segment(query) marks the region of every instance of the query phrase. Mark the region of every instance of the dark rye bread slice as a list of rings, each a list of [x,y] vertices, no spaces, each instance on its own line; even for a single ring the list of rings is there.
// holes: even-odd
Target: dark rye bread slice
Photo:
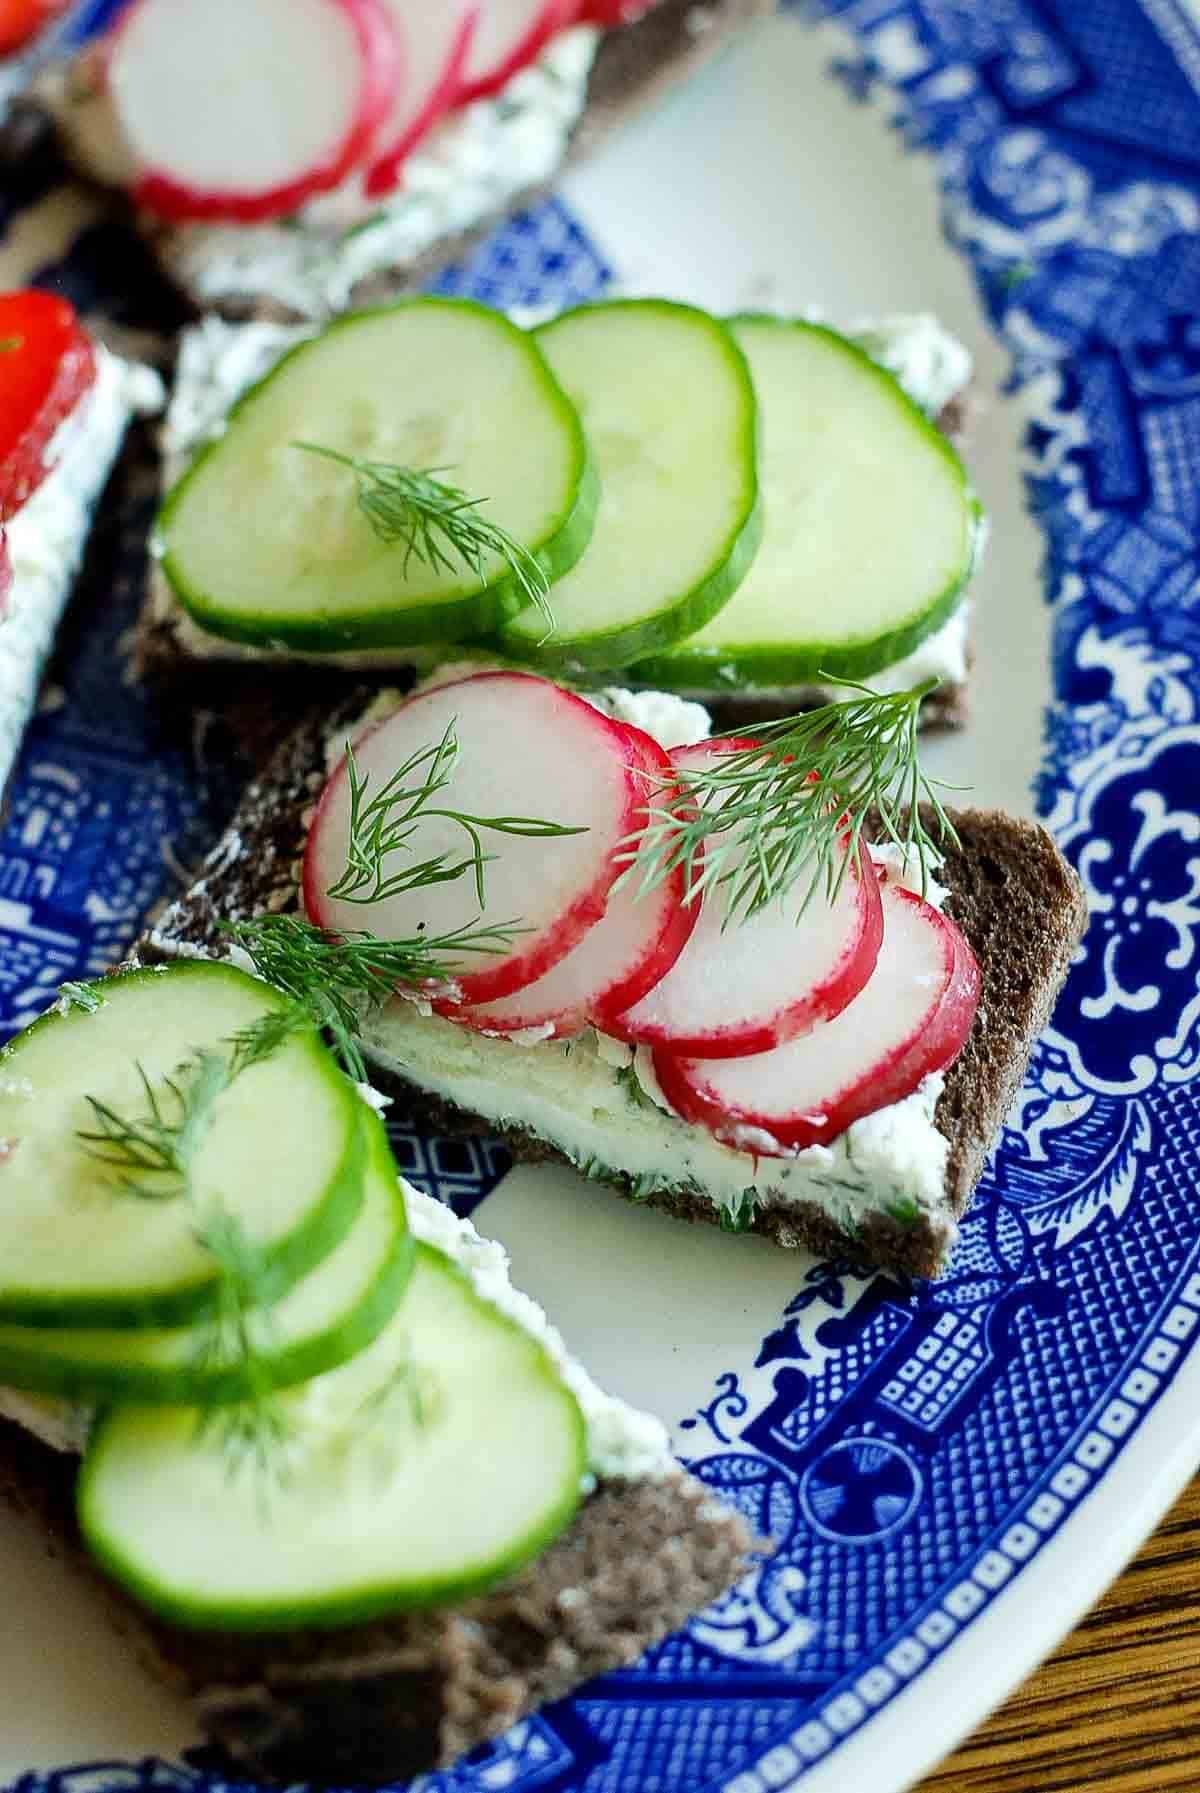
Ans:
[[[1032,1045],[1047,1022],[1086,922],[1086,904],[1078,878],[1043,828],[996,811],[968,810],[953,813],[960,845],[947,848],[940,877],[950,891],[947,908],[969,940],[982,969],[979,1015],[965,1048],[949,1071],[936,1110],[935,1123],[949,1142],[944,1219],[923,1214],[907,1225],[882,1210],[866,1215],[852,1239],[815,1203],[761,1199],[751,1226],[784,1247],[805,1247],[819,1254],[852,1252],[893,1272],[916,1276],[936,1275],[954,1239],[954,1222],[966,1208],[993,1141],[1022,1080]],[[312,804],[326,777],[325,743],[362,713],[366,692],[336,708],[313,713],[276,754],[266,773],[248,787],[238,814],[190,889],[163,911],[139,948],[149,958],[183,947],[217,953],[228,950],[219,923],[298,908],[298,866]],[[430,1130],[496,1133],[524,1160],[566,1160],[554,1146],[519,1129],[498,1129],[484,1117],[455,1110],[408,1081],[376,1069],[372,1078],[394,1101],[396,1118],[408,1116]],[[714,1204],[690,1191],[666,1191],[639,1198],[682,1219],[716,1221]],[[628,1179],[605,1176],[622,1194],[633,1194]]]
[[[113,1621],[147,1670],[187,1699],[205,1736],[236,1773],[282,1782],[344,1786],[393,1783],[451,1763],[540,1706],[564,1696],[595,1675],[630,1665],[649,1645],[670,1633],[732,1585],[756,1542],[742,1519],[683,1471],[662,1481],[603,1482],[584,1502],[570,1528],[530,1566],[487,1593],[461,1604],[335,1630],[246,1635],[178,1630],[156,1619],[100,1573],[82,1546],[74,1516],[75,1458],[56,1452],[10,1421],[0,1421],[0,1498],[43,1528],[52,1551],[78,1569],[103,1597]]]
[[[422,287],[447,266],[465,256],[507,216],[538,203],[552,191],[564,169],[590,154],[608,135],[722,50],[739,29],[776,11],[777,0],[660,0],[641,20],[604,33],[591,70],[585,106],[571,137],[564,163],[547,182],[521,190],[503,209],[489,213],[465,231],[446,233],[420,255],[359,280],[340,309],[381,302]],[[286,303],[254,292],[231,292],[218,302],[200,296],[183,277],[173,247],[177,234],[170,226],[139,219],[138,224],[161,268],[194,311],[218,310],[229,318],[292,318],[299,314]],[[12,146],[6,160],[38,141],[36,119],[40,116],[49,131],[54,125],[35,97],[18,113],[9,133]],[[337,234],[329,235],[330,254],[336,254]],[[88,177],[95,172],[80,164],[76,171]]]

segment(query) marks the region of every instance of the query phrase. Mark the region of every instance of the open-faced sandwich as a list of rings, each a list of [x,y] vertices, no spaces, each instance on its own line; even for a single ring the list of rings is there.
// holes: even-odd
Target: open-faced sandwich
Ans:
[[[143,0],[129,0],[106,37],[41,82],[40,95],[74,164],[90,178],[126,192],[167,273],[197,306],[241,316],[321,317],[416,286],[508,212],[542,194],[568,157],[584,153],[601,135],[727,41],[734,29],[774,7],[769,0],[532,0]]]
[[[966,591],[983,537],[981,510],[955,445],[971,363],[965,348],[927,317],[901,318],[839,332],[816,322],[752,314],[724,322],[694,307],[658,300],[615,300],[578,308],[529,330],[469,302],[427,298],[346,316],[323,328],[209,320],[185,334],[164,435],[166,495],[155,534],[156,563],[137,642],[142,666],[193,682],[208,700],[237,686],[229,661],[271,665],[257,702],[278,704],[287,662],[372,670],[423,667],[463,653],[463,643],[584,685],[618,682],[700,698],[742,718],[783,714],[820,699],[833,677],[863,678],[882,691],[933,680],[924,721],[961,721],[967,672]]]
[[[1079,884],[1044,830],[993,812],[943,813],[915,762],[919,687],[904,693],[843,692],[841,701],[746,736],[709,737],[707,713],[668,694],[599,693],[592,702],[539,675],[503,670],[456,677],[451,669],[407,700],[385,693],[312,716],[254,785],[194,887],[166,910],[143,946],[148,957],[239,953],[330,1027],[348,1065],[426,1123],[498,1133],[521,1155],[562,1160],[640,1202],[823,1251],[850,1251],[895,1271],[929,1276],[938,1270],[1067,969],[1085,919]]]
[[[265,983],[227,965],[187,963],[67,986],[58,1004],[0,1054],[4,1197],[0,1226],[0,1494],[33,1513],[108,1598],[116,1623],[151,1669],[191,1700],[198,1725],[243,1776],[342,1786],[399,1781],[454,1759],[595,1674],[623,1666],[724,1591],[742,1572],[752,1541],[742,1521],[674,1463],[662,1425],[598,1390],[534,1302],[511,1287],[504,1253],[435,1201],[400,1183],[379,1117],[323,1046],[307,1014]]]
[[[84,553],[94,507],[106,483],[132,416],[159,408],[163,395],[160,379],[151,370],[125,362],[91,339],[66,300],[37,289],[0,294],[0,794],[7,784],[21,736],[33,708],[45,660]]]

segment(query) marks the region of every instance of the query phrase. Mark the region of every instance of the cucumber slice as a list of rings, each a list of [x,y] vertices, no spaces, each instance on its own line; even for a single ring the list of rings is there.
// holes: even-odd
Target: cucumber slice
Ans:
[[[642,300],[582,306],[536,332],[547,358],[583,417],[603,489],[592,540],[580,563],[557,583],[551,597],[556,626],[549,636],[536,609],[519,613],[502,632],[504,649],[539,666],[570,673],[619,666],[692,633],[722,608],[747,573],[761,535],[757,472],[757,406],[746,360],[725,325],[700,310],[674,303]]]
[[[169,1116],[176,1114],[163,1080],[199,1049],[228,1053],[228,1037],[283,1006],[284,998],[263,982],[225,964],[185,960],[163,967],[130,971],[86,986],[97,1008],[56,1005],[0,1053],[0,1137],[7,1149],[0,1171],[0,1321],[51,1327],[169,1326],[189,1322],[211,1308],[218,1272],[196,1236],[197,1223],[221,1206],[260,1249],[270,1269],[272,1300],[320,1262],[345,1236],[360,1202],[364,1147],[360,1098],[325,1049],[315,1028],[293,1035],[270,1056],[244,1070],[218,1098],[192,1163],[193,1197],[141,1198],[120,1188],[119,1173],[90,1155],[76,1135],[97,1125],[86,1098],[96,1098],[124,1117],[145,1118],[149,1111],[139,1063]],[[165,1186],[162,1172],[143,1175],[147,1185]]]
[[[460,1598],[497,1582],[541,1551],[568,1524],[578,1505],[586,1462],[583,1416],[539,1342],[479,1298],[465,1275],[442,1254],[422,1243],[409,1287],[393,1322],[368,1350],[324,1377],[278,1397],[292,1426],[278,1482],[265,1483],[248,1463],[234,1476],[212,1434],[198,1436],[193,1409],[117,1407],[96,1424],[78,1482],[78,1510],[83,1536],[104,1568],[149,1607],[184,1627],[250,1630],[341,1625]]]
[[[894,380],[858,346],[823,326],[765,317],[742,317],[730,325],[750,363],[761,407],[766,524],[763,544],[748,576],[729,603],[703,628],[670,650],[638,662],[638,682],[671,690],[710,690],[728,685],[777,688],[811,684],[822,673],[859,679],[906,657],[954,611],[971,573],[980,534],[980,510],[956,451]]]
[[[319,652],[448,640],[493,629],[527,602],[502,557],[488,553],[479,576],[461,563],[433,567],[409,552],[404,541],[383,542],[356,504],[356,478],[347,468],[294,447],[300,441],[415,470],[439,470],[537,558],[552,581],[574,564],[588,543],[597,493],[580,422],[533,339],[500,314],[465,300],[422,299],[344,317],[293,349],[235,404],[222,437],[206,448],[165,499],[156,530],[164,571],[184,607],[205,630],[236,641]]]
[[[414,1250],[400,1184],[383,1129],[377,1118],[363,1111],[368,1153],[361,1206],[348,1233],[321,1263],[283,1296],[253,1329],[258,1371],[268,1384],[280,1389],[324,1373],[368,1347],[394,1315],[411,1272]],[[248,1399],[263,1386],[229,1355],[208,1355],[204,1321],[190,1328],[86,1330],[0,1326],[0,1384],[88,1403],[123,1401],[218,1404]]]

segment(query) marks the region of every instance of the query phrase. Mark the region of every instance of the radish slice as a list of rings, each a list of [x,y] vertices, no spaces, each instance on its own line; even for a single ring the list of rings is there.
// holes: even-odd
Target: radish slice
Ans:
[[[550,40],[577,20],[578,0],[484,0],[482,15],[469,52],[457,101],[462,104],[490,96],[500,91],[521,70],[537,58]]]
[[[881,886],[886,930],[875,971],[862,993],[836,1018],[767,1053],[717,1062],[655,1052],[654,1067],[664,1098],[685,1120],[703,1125],[723,1143],[771,1156],[831,1141],[856,1120],[912,1094],[926,1075],[946,1067],[961,1050],[977,1009],[980,983],[978,967],[971,949],[953,922],[904,887],[886,882]]]
[[[817,896],[798,920],[795,900],[778,902],[727,927],[723,894],[718,886],[707,891],[694,930],[673,968],[640,1002],[609,1021],[608,1030],[624,1040],[666,1047],[678,1054],[717,1059],[764,1052],[838,1013],[860,992],[873,970],[883,930],[878,885],[872,862],[861,852],[857,865],[849,869],[832,904]],[[671,757],[678,769],[700,768],[720,754],[740,750],[753,742],[723,739],[676,750]]]
[[[4,621],[10,613],[12,605],[12,593],[14,578],[8,540],[7,531],[0,526],[0,622]]]
[[[651,10],[658,0],[584,0],[576,22],[595,25],[606,30],[633,23]]]
[[[369,779],[368,802],[412,755],[437,745],[452,727],[460,749],[446,786],[435,796],[436,809],[479,817],[527,817],[585,829],[582,833],[547,839],[484,831],[486,924],[516,923],[523,929],[507,952],[464,955],[451,990],[437,992],[443,1003],[479,1003],[505,996],[531,983],[564,958],[604,912],[609,892],[623,866],[622,844],[637,828],[646,793],[617,728],[585,701],[532,674],[484,673],[421,694],[362,736],[354,747],[359,773]],[[310,920],[337,933],[364,931],[384,940],[441,935],[481,921],[473,875],[359,904],[327,895],[346,867],[350,809],[349,783],[344,761],[324,788],[308,838],[303,875],[304,901]],[[469,854],[470,843],[460,824],[427,810],[406,851],[395,850],[384,859],[387,875],[445,852],[457,863]]]
[[[543,976],[512,995],[484,1005],[455,1011],[455,1017],[478,1032],[500,1035],[534,1029],[546,1038],[563,1038],[580,1032],[589,1022],[605,1029],[607,1017],[635,1003],[664,976],[681,952],[695,924],[699,908],[684,904],[685,878],[683,869],[655,890],[640,896],[633,880],[611,893],[603,916],[559,963]],[[650,737],[632,726],[619,725],[631,765],[640,778],[641,801],[667,802],[674,775],[668,754]]]
[[[141,172],[133,187],[135,202],[168,219],[253,221],[289,213],[310,197],[337,185],[366,154],[396,97],[401,71],[393,21],[384,0],[190,0],[135,0],[116,28],[109,65],[109,83],[119,122]]]
[[[456,103],[462,88],[470,47],[480,16],[479,5],[448,0],[431,10],[427,0],[387,0],[403,61],[404,74],[400,92],[381,131],[365,177],[365,194],[373,200],[391,193],[400,185],[404,162],[415,146]]]

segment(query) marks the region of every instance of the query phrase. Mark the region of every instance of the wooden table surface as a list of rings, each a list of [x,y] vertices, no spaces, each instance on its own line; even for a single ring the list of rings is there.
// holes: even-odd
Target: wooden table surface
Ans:
[[[1045,1664],[940,1769],[921,1783],[917,1793],[1085,1793],[1163,1793],[1171,1788],[1200,1793],[1200,1479],[1196,1478],[1111,1590]]]

